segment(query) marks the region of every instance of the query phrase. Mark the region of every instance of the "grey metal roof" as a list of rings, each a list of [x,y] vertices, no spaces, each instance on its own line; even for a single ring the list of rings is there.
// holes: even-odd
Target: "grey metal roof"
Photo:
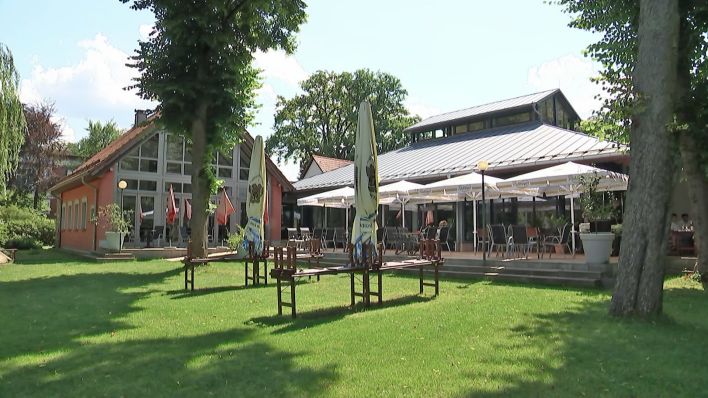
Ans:
[[[588,158],[599,158],[621,154],[627,147],[614,143],[600,140],[581,133],[537,122],[526,123],[417,142],[411,145],[378,156],[380,182],[383,184],[403,179],[412,180],[460,174],[474,170],[476,163],[483,159],[488,160],[490,170],[503,170],[532,165],[551,164]],[[353,184],[354,165],[349,165],[332,171],[301,180],[293,184],[296,190],[318,189]]]
[[[464,109],[433,116],[419,122],[405,129],[404,132],[414,132],[425,131],[445,125],[447,125],[452,121],[466,119],[482,115],[530,105],[543,100],[549,96],[561,91],[558,89],[553,89],[540,92],[484,104]]]

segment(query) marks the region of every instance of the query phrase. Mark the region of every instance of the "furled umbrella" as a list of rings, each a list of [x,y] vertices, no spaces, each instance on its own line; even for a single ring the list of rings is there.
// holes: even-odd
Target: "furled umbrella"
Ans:
[[[254,143],[251,155],[248,179],[248,192],[246,200],[246,212],[248,219],[244,234],[244,249],[248,250],[249,243],[253,242],[256,253],[261,253],[264,245],[264,228],[263,217],[265,209],[266,176],[263,137],[257,136]]]
[[[375,245],[377,225],[376,220],[378,204],[378,192],[379,184],[376,143],[371,107],[369,103],[365,101],[360,104],[359,109],[354,161],[355,201],[356,214],[353,226],[351,242],[354,246],[354,255],[360,257],[362,253],[362,245],[371,243]]]

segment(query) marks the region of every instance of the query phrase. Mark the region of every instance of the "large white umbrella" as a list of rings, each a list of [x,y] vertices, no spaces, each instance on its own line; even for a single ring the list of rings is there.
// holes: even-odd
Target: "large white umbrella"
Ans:
[[[380,192],[380,204],[391,204],[396,202],[401,204],[402,227],[405,228],[405,206],[411,199],[410,191],[416,189],[423,187],[424,185],[402,180],[397,182],[380,187],[379,194]]]
[[[376,243],[376,234],[377,226],[376,219],[378,204],[378,194],[379,184],[376,143],[370,104],[365,101],[360,104],[358,116],[358,121],[355,145],[354,171],[356,216],[354,222],[351,242],[354,246],[354,255],[361,256],[362,244]]]
[[[261,136],[256,136],[251,155],[248,182],[248,192],[246,200],[246,212],[248,219],[244,234],[244,247],[247,251],[249,242],[253,242],[256,253],[261,253],[264,245],[264,232],[263,217],[265,210],[266,186],[266,173],[263,140]]]
[[[562,164],[538,170],[501,181],[496,184],[500,190],[517,190],[530,192],[533,196],[550,195],[569,195],[571,203],[571,230],[573,255],[575,252],[575,236],[574,197],[583,190],[580,181],[581,177],[598,175],[600,178],[597,191],[614,191],[627,189],[628,179],[627,175],[591,166],[584,165],[572,162]]]
[[[350,187],[345,187],[320,193],[299,199],[297,201],[297,206],[323,206],[333,208],[346,208],[353,203],[354,193],[354,189]],[[345,201],[341,201],[344,197]]]

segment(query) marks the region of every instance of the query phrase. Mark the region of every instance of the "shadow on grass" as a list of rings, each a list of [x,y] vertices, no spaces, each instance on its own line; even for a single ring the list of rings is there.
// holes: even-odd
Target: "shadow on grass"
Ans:
[[[97,335],[131,327],[122,322],[115,320],[140,309],[133,304],[138,300],[150,294],[147,290],[127,292],[124,290],[161,282],[165,279],[174,275],[174,270],[164,272],[140,274],[109,272],[105,273],[64,275],[15,281],[3,282],[0,291],[0,324],[0,360],[26,354],[34,354],[79,346],[76,338]]]
[[[261,342],[253,342],[252,331],[238,328],[229,330],[193,336],[151,339],[82,346],[39,365],[17,368],[3,376],[0,385],[0,396],[53,396],[70,392],[74,396],[142,396],[148,394],[152,396],[203,396],[208,395],[249,397],[274,396],[313,396],[324,393],[325,387],[337,380],[336,370],[332,365],[316,369],[298,364],[297,358],[305,354],[281,351]]]
[[[546,313],[533,316],[532,321],[512,326],[497,347],[492,347],[492,351],[500,354],[486,357],[474,373],[466,373],[472,386],[479,380],[492,381],[483,389],[471,389],[460,395],[499,397],[510,396],[705,396],[705,385],[699,382],[690,381],[694,376],[708,374],[708,346],[704,343],[708,332],[708,309],[704,292],[694,289],[669,289],[664,292],[665,314],[652,320],[611,318],[607,313],[608,301],[586,302],[561,313]],[[489,384],[496,386],[495,390],[489,391]]]
[[[252,318],[245,323],[248,325],[256,325],[262,327],[278,327],[271,333],[276,334],[281,334],[308,328],[337,321],[342,319],[350,315],[364,311],[375,311],[388,308],[405,306],[429,301],[435,298],[431,296],[424,296],[416,295],[396,298],[389,300],[384,299],[382,304],[372,303],[370,307],[367,307],[361,302],[356,303],[354,307],[348,306],[334,306],[310,311],[298,312],[297,318],[292,319],[289,307],[284,307],[282,316],[277,315]]]
[[[54,264],[84,262],[94,262],[78,254],[63,250],[51,248],[53,249],[41,249],[21,250],[16,253],[15,265]]]

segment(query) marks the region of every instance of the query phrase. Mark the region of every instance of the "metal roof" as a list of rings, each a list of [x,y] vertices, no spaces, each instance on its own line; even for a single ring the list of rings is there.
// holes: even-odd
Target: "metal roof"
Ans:
[[[577,132],[537,122],[514,125],[417,142],[411,145],[378,156],[380,183],[385,184],[403,179],[412,180],[457,175],[473,171],[478,161],[484,159],[489,161],[489,171],[515,168],[532,165],[552,164],[573,160],[588,158],[598,158],[621,154],[627,146],[605,141]],[[354,166],[350,165],[332,171],[301,180],[293,184],[296,190],[319,189],[353,184]]]
[[[414,132],[425,131],[448,124],[453,121],[471,118],[477,116],[530,105],[534,103],[539,102],[561,90],[553,89],[540,92],[484,104],[464,109],[433,116],[419,122],[405,129],[404,132]]]

